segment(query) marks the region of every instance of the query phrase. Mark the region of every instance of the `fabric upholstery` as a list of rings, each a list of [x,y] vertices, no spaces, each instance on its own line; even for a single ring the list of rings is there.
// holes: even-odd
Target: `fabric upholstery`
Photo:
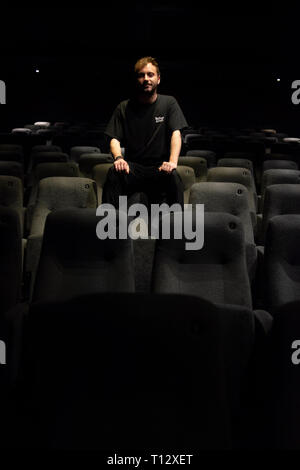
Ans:
[[[100,240],[96,234],[97,223],[105,217],[98,217],[94,209],[69,209],[53,211],[47,218],[40,260],[33,297],[33,301],[39,301],[64,300],[72,298],[77,295],[107,292],[134,292],[135,287],[132,242],[131,238],[123,239],[110,239]],[[118,217],[115,222],[118,227]]]
[[[252,307],[251,291],[246,261],[245,237],[242,223],[239,218],[226,213],[216,212],[204,212],[204,247],[199,250],[186,250],[185,244],[187,240],[183,237],[179,239],[174,239],[174,214],[171,214],[171,240],[161,238],[156,241],[156,248],[153,273],[153,292],[158,293],[180,293],[190,295],[195,295],[216,303],[232,304]],[[193,228],[197,221],[193,212]]]

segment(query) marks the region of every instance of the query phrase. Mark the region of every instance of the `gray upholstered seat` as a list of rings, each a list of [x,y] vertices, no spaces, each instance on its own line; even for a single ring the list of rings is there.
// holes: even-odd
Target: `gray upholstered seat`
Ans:
[[[187,150],[186,152],[186,156],[199,157],[206,159],[208,168],[212,167],[216,165],[216,152],[215,152],[211,150],[200,150],[194,149],[196,150]]]
[[[134,292],[135,288],[132,241],[129,237],[125,239],[114,238],[99,239],[96,234],[96,226],[104,216],[96,216],[96,211],[92,209],[69,208],[55,211],[48,216],[46,222],[40,259],[33,296],[33,301],[59,301],[68,300],[78,295],[111,292]],[[115,219],[113,223],[118,227],[118,217],[114,214]]]
[[[263,208],[261,229],[259,235],[259,239],[260,243],[264,244],[268,223],[274,216],[288,214],[300,214],[300,185],[296,184],[286,184],[272,184],[266,188]]]
[[[196,182],[195,171],[192,167],[184,165],[178,165],[176,170],[182,182],[183,186],[184,204],[187,204],[189,200],[190,192],[192,185]]]
[[[26,128],[13,128],[11,131],[12,134],[30,135],[32,134],[32,131],[30,129]]]
[[[27,256],[26,271],[32,275],[31,288],[32,290],[35,274],[39,259],[45,224],[46,219],[49,213],[58,209],[65,208],[93,208],[96,210],[98,204],[97,199],[97,192],[96,183],[91,179],[76,177],[61,177],[52,177],[44,178],[39,182],[37,200],[32,213],[32,220],[27,245]]]
[[[260,213],[264,206],[264,200],[266,188],[271,185],[278,184],[300,184],[300,171],[292,169],[285,169],[278,168],[276,169],[269,169],[263,172],[262,177],[261,188],[261,192]]]
[[[251,171],[252,175],[254,174],[253,169],[253,164],[251,160],[244,158],[220,158],[217,163],[218,168],[219,167],[236,167],[245,168]]]
[[[255,272],[256,254],[256,250],[254,238],[254,234],[249,205],[248,197],[246,187],[238,183],[206,182],[201,183],[197,183],[192,186],[189,201],[190,204],[204,204],[204,208],[205,212],[223,212],[231,214],[240,218],[243,224],[244,229],[247,257],[247,261],[250,277],[253,279]]]
[[[17,150],[2,150],[0,147],[0,161],[5,161],[18,162],[22,164],[24,163],[24,158],[23,153]]]
[[[18,213],[20,224],[21,235],[23,235],[24,225],[24,220],[25,208],[23,207],[24,197],[23,199],[24,193],[23,184],[21,179],[14,176],[0,175],[0,205],[6,207],[12,208]]]
[[[98,164],[103,163],[111,163],[113,162],[113,158],[111,154],[107,154],[95,152],[91,153],[84,153],[80,155],[78,162],[81,175],[81,176],[86,177],[92,178],[93,167]]]
[[[22,184],[24,181],[24,167],[22,163],[14,161],[0,161],[0,175],[14,176],[19,178],[20,180],[21,178]]]
[[[34,209],[32,223],[30,229],[30,235],[42,234],[43,233],[45,221],[48,214],[52,211],[62,208],[70,207],[87,208],[97,208],[96,186],[94,181],[90,179],[77,177],[67,177],[57,176],[55,177],[51,177],[43,178],[39,183],[37,200]]]
[[[181,166],[189,166],[194,169],[195,175],[195,182],[197,182],[206,181],[207,173],[207,162],[205,158],[193,156],[180,156],[178,160],[178,165]]]
[[[70,157],[72,161],[78,162],[81,155],[87,153],[101,153],[101,151],[99,147],[93,146],[72,146],[70,149]]]
[[[29,174],[31,170],[33,170],[36,165],[40,163],[49,162],[67,162],[69,159],[68,153],[60,152],[42,151],[44,152],[35,152],[31,154],[31,165],[28,170]]]
[[[34,172],[36,181],[39,181],[44,178],[53,176],[74,177],[79,176],[79,170],[78,165],[74,162],[69,161],[67,162],[45,162],[37,164]]]
[[[0,206],[0,292],[0,313],[2,314],[17,304],[21,299],[22,267],[22,238],[20,220],[20,214],[13,208]]]
[[[33,154],[39,152],[62,152],[62,148],[60,146],[54,145],[40,144],[42,145],[36,145],[32,146],[31,150],[31,154]]]
[[[102,199],[103,189],[109,169],[113,166],[113,163],[103,163],[93,166],[92,171],[92,179],[96,182],[97,186],[98,202],[100,204],[102,203]]]
[[[256,223],[257,201],[257,195],[256,191],[254,178],[250,171],[244,168],[234,167],[216,167],[208,169],[207,178],[207,182],[226,182],[242,184],[247,188],[248,192],[249,207],[251,214],[254,230],[256,230]]]
[[[29,230],[32,222],[32,213],[36,202],[38,190],[39,181],[44,178],[51,177],[61,176],[62,177],[79,177],[79,170],[78,165],[74,162],[68,161],[70,162],[46,162],[37,164],[34,169],[31,175],[31,179],[27,181],[27,189],[29,193],[29,199],[27,205],[27,230]]]
[[[267,411],[266,415],[272,418],[270,423],[269,432],[271,439],[272,447],[284,451],[299,451],[300,447],[299,440],[300,400],[299,349],[300,327],[300,301],[298,297],[297,301],[286,303],[278,309],[274,318],[270,344],[268,368],[270,372],[269,377],[269,387],[266,392],[268,397],[267,404]]]
[[[206,212],[204,219],[204,245],[202,249],[196,250],[186,250],[186,244],[187,240],[184,236],[179,239],[174,238],[174,214],[171,214],[171,239],[157,239],[153,273],[153,290],[157,293],[178,293],[198,296],[215,303],[232,304],[252,307],[251,291],[247,267],[245,238],[243,224],[239,218],[228,213],[214,212]],[[194,211],[193,226],[195,228],[197,222]]]
[[[272,160],[266,160],[263,162],[263,166],[262,168],[263,172],[267,170],[274,169],[285,169],[298,170],[298,166],[296,162],[295,161],[286,159],[287,160],[274,159],[270,159]]]
[[[27,167],[27,172],[30,178],[34,167],[41,161],[41,162],[46,161],[44,162],[51,161],[60,161],[50,156],[52,155],[56,153],[60,154],[64,153],[63,152],[60,146],[55,145],[39,144],[41,145],[36,145],[32,146],[29,158],[28,169]],[[48,151],[51,155],[49,156],[47,158],[44,154]],[[42,157],[38,156],[36,156],[42,153]]]
[[[271,313],[275,314],[278,309],[291,302],[300,301],[300,252],[299,248],[300,232],[300,214],[285,214],[272,217],[269,221],[266,235],[265,252],[265,286],[266,304]]]
[[[247,428],[242,403],[245,391],[245,377],[254,352],[255,333],[253,312],[247,308],[234,306],[215,306],[194,296],[121,294],[112,293],[77,297],[68,302],[34,303],[30,309],[25,333],[24,364],[24,383],[28,392],[25,401],[23,393],[18,394],[31,414],[24,424],[27,433],[21,436],[30,448],[81,450],[105,450],[115,448],[130,449],[134,441],[135,449],[167,449],[183,448],[189,451],[231,449],[236,446],[236,435]]]
[[[14,144],[0,144],[0,152],[6,151],[11,152],[16,152],[22,155],[23,155],[23,147],[22,145]]]

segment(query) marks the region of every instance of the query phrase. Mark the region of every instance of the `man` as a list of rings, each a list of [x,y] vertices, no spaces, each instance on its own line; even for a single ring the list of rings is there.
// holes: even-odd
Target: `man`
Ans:
[[[114,160],[114,166],[109,170],[103,192],[103,202],[108,202],[118,207],[120,194],[130,196],[137,192],[144,192],[148,197],[148,201],[157,203],[166,202],[170,205],[178,202],[183,208],[183,185],[176,171],[181,148],[181,129],[187,127],[187,122],[175,98],[171,96],[157,94],[157,88],[160,82],[160,73],[158,64],[153,57],[142,57],[135,65],[134,69],[136,76],[136,95],[132,98],[121,102],[116,108],[109,122],[105,132],[110,138],[110,150]],[[125,157],[122,156],[121,147],[125,147]]]

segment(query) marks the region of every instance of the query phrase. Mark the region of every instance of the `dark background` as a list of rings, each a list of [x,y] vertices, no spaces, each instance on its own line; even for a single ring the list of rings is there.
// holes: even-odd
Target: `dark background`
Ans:
[[[22,127],[38,120],[105,123],[120,100],[128,98],[132,89],[132,70],[136,60],[145,55],[152,55],[158,60],[161,71],[160,93],[174,95],[180,103],[190,125],[205,125],[215,127],[273,127],[292,136],[299,136],[298,123],[300,107],[291,103],[291,83],[300,78],[297,47],[298,14],[274,7],[268,11],[249,2],[239,10],[213,4],[208,8],[184,0],[178,5],[174,2],[151,2],[139,1],[121,5],[117,3],[96,8],[12,8],[1,11],[0,51],[1,57],[0,79],[5,80],[7,87],[7,104],[0,108],[1,128]]]

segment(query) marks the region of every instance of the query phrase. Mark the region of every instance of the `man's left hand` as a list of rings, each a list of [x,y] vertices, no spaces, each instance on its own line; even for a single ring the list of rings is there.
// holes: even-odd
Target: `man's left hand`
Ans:
[[[170,173],[175,169],[177,168],[177,164],[172,162],[163,162],[161,166],[159,167],[159,171],[164,171],[168,173]]]

